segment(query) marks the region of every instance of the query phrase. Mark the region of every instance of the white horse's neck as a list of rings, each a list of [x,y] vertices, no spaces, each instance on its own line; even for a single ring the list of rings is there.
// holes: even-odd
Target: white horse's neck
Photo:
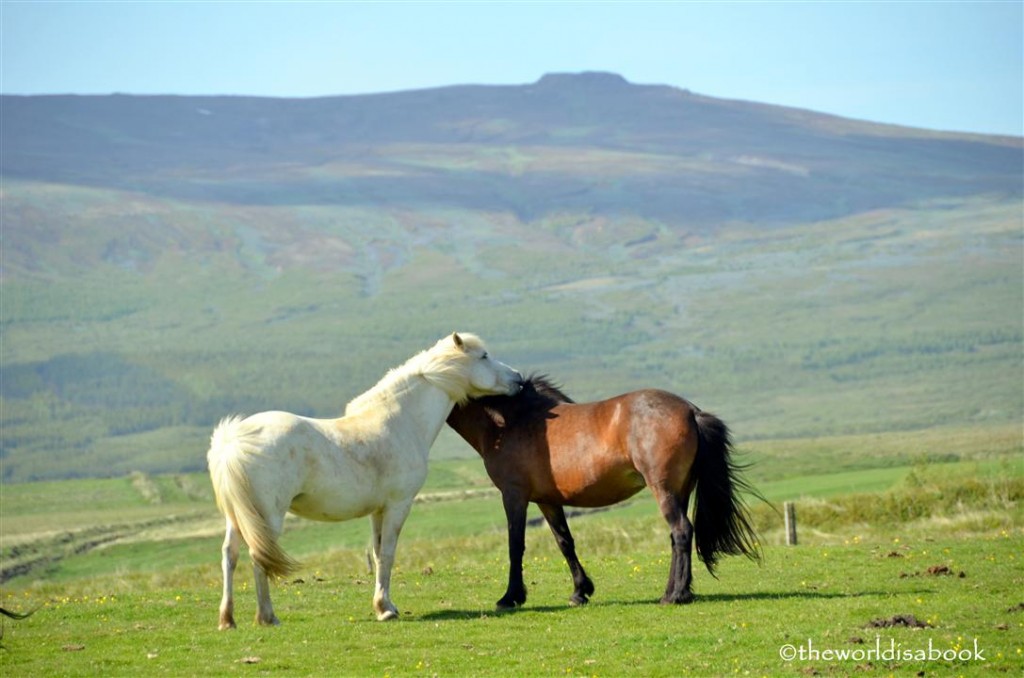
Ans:
[[[372,389],[350,402],[345,411],[346,416],[371,412],[397,434],[410,441],[417,440],[427,443],[422,451],[426,455],[455,404],[449,395],[420,372],[412,370],[393,370]]]
[[[410,386],[400,397],[402,415],[397,421],[407,421],[428,444],[425,451],[429,451],[454,406],[454,402],[448,394],[421,375],[416,375],[410,379]]]

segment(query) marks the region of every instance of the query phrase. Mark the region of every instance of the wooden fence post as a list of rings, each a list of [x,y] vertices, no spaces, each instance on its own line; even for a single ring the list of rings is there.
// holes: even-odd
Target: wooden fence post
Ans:
[[[797,537],[796,516],[794,503],[788,501],[784,503],[784,514],[786,537],[786,545],[797,545]]]

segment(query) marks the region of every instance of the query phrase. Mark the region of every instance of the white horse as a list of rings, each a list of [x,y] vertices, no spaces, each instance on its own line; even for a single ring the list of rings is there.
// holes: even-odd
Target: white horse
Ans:
[[[212,433],[208,464],[218,506],[228,523],[223,548],[223,596],[220,608],[220,629],[234,628],[232,582],[241,540],[248,545],[253,562],[258,606],[256,622],[267,626],[280,624],[271,606],[268,576],[285,576],[299,566],[277,544],[287,511],[312,520],[341,521],[370,514],[376,581],[373,604],[378,620],[394,619],[399,613],[389,597],[390,579],[398,537],[416,495],[426,479],[429,450],[455,403],[486,394],[517,394],[524,380],[519,372],[489,357],[481,340],[475,335],[454,333],[387,373],[375,387],[350,402],[339,419],[313,419],[282,412],[264,412],[247,418],[233,417],[223,420]]]

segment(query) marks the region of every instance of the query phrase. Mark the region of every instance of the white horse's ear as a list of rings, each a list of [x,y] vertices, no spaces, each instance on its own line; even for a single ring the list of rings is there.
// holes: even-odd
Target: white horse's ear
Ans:
[[[457,348],[464,350],[464,342],[460,336],[457,332],[453,332],[452,338]]]

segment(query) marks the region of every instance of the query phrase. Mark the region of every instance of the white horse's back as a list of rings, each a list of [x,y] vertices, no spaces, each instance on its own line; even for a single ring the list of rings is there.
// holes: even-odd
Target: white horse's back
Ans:
[[[247,479],[253,494],[261,498],[264,512],[289,511],[304,518],[322,521],[342,521],[364,516],[382,507],[393,494],[409,495],[418,491],[425,480],[427,467],[409,446],[423,447],[417,440],[397,450],[387,435],[387,421],[363,414],[335,419],[312,419],[284,412],[270,411],[244,418],[225,419],[214,432],[208,459],[212,474],[214,468],[238,467]]]

